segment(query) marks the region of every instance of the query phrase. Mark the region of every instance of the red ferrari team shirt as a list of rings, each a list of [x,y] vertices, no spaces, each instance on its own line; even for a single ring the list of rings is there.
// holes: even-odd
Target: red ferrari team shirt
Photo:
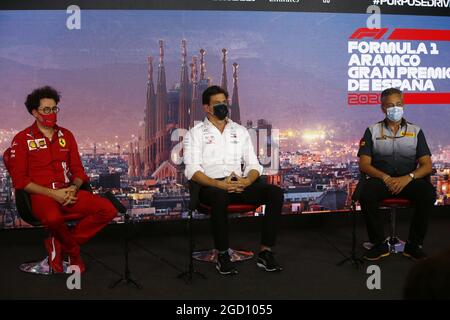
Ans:
[[[55,130],[51,141],[43,135],[35,122],[33,125],[18,133],[12,141],[10,157],[10,173],[14,187],[17,189],[24,189],[31,182],[44,186],[51,187],[52,183],[70,183],[76,178],[80,178],[83,182],[87,182],[88,178],[82,165],[76,141],[72,133],[68,130],[59,126],[55,126]]]

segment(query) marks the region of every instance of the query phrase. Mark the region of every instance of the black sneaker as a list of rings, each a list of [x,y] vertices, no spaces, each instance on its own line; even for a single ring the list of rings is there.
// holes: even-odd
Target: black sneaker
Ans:
[[[369,250],[368,250],[364,256],[364,259],[371,261],[379,260],[380,259],[384,257],[386,257],[390,255],[389,245],[388,245],[387,241],[386,241],[379,244],[375,245]]]
[[[225,275],[236,275],[238,272],[236,268],[234,266],[233,262],[231,262],[230,257],[228,251],[224,253],[218,253],[217,263],[216,264],[216,269],[218,270],[220,274]]]
[[[409,258],[413,260],[414,261],[422,260],[427,258],[427,256],[424,252],[421,245],[417,245],[410,243],[407,242],[405,245],[403,253],[404,256]]]
[[[282,268],[276,260],[273,252],[268,250],[264,250],[258,254],[257,265],[258,267],[266,269],[264,270],[270,272],[278,271],[282,271]]]

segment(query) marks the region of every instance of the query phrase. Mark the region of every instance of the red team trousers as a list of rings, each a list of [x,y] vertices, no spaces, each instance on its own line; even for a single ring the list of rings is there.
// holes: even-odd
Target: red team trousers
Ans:
[[[36,194],[31,194],[31,198],[32,212],[51,233],[56,239],[60,241],[65,252],[72,255],[79,255],[79,246],[87,241],[91,238],[111,221],[117,215],[117,211],[110,201],[104,198],[81,189],[76,195],[78,199],[75,204],[63,206],[53,199],[47,196]],[[65,223],[64,214],[76,214],[81,217],[74,229],[71,231]]]

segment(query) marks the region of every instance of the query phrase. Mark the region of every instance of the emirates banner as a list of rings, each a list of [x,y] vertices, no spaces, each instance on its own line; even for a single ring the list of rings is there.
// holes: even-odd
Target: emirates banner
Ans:
[[[0,154],[10,147],[15,135],[32,124],[34,119],[23,105],[26,97],[33,89],[46,85],[56,88],[61,94],[57,124],[74,132],[85,169],[94,193],[112,191],[127,208],[135,221],[144,221],[186,218],[189,196],[183,172],[183,138],[186,132],[205,117],[201,95],[209,85],[220,85],[229,92],[230,118],[248,129],[268,183],[280,185],[285,194],[284,214],[304,214],[348,211],[359,174],[357,153],[360,139],[368,126],[384,118],[380,105],[380,91],[394,86],[404,92],[406,119],[422,128],[432,153],[433,167],[432,181],[437,191],[436,205],[450,205],[450,0],[376,0],[370,1],[302,0],[283,1],[267,0],[228,1],[224,0],[172,1],[70,1],[26,1],[3,1],[0,5]],[[27,227],[17,210],[13,184],[4,164],[0,160],[0,228]],[[264,215],[264,205],[244,215]]]

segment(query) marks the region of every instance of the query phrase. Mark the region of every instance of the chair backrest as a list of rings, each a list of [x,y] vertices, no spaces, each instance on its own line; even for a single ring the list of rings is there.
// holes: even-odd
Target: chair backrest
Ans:
[[[22,220],[31,225],[36,226],[41,225],[38,219],[32,214],[30,198],[29,194],[24,190],[15,190],[15,200],[18,213]],[[10,172],[11,148],[7,148],[3,154],[3,161],[8,172]]]
[[[192,180],[189,180],[188,182],[189,194],[190,199],[189,202],[189,210],[196,210],[199,204],[200,189],[201,185],[196,182]]]
[[[125,214],[127,211],[126,207],[109,191],[102,194],[100,195],[103,197],[109,200],[117,210],[120,213]]]
[[[358,202],[360,198],[360,196],[361,190],[367,179],[366,173],[360,172],[359,180],[355,189],[353,193],[351,198],[353,202]]]
[[[22,189],[18,189],[20,190],[15,190],[15,200],[18,213],[21,219],[28,223],[29,224],[35,226],[40,226],[41,224],[39,220],[33,215],[31,207],[31,203],[30,194],[24,190]]]
[[[89,182],[87,182],[83,183],[80,187],[80,190],[84,190],[92,193],[92,191],[93,191],[91,186]]]

